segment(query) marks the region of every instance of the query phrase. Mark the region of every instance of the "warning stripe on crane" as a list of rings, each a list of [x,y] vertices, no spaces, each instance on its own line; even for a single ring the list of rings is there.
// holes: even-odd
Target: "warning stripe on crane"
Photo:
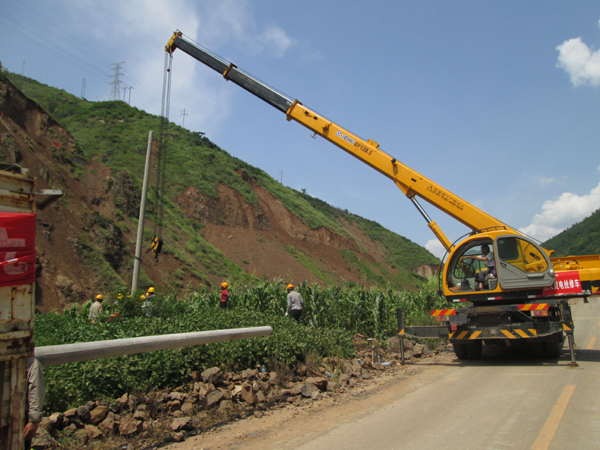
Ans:
[[[456,315],[456,310],[454,309],[444,309],[440,310],[432,310],[431,312],[431,316],[435,317],[440,316],[445,316]]]
[[[545,303],[532,303],[528,304],[522,304],[518,305],[519,309],[522,311],[533,311],[548,310],[549,308],[549,304]]]

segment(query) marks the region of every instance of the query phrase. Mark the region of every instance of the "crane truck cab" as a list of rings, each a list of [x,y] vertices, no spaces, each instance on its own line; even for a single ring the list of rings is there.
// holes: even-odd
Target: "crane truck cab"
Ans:
[[[495,231],[469,237],[453,250],[449,256],[443,277],[444,294],[447,300],[453,302],[465,301],[465,294],[472,303],[513,301],[520,297],[525,301],[540,291],[553,285],[556,281],[556,274],[547,253],[532,240],[522,235],[506,234],[500,231]],[[494,270],[482,277],[483,288],[479,289],[477,277],[487,269],[485,262],[474,257],[482,255],[484,247],[488,247],[494,259]]]

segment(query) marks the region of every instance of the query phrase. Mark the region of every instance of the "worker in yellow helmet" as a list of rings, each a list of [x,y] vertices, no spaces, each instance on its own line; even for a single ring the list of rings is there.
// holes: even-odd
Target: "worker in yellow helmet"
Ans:
[[[224,282],[220,284],[222,289],[219,306],[223,309],[226,309],[228,304],[229,295],[230,295],[227,289],[229,286],[228,282]]]
[[[145,296],[147,299],[151,299],[155,297],[155,289],[154,287],[150,287],[145,295]]]
[[[286,289],[288,293],[287,298],[287,309],[285,315],[289,316],[298,322],[301,316],[303,308],[303,300],[301,294],[298,292],[294,291],[294,284],[288,284]]]
[[[91,305],[88,317],[91,322],[92,323],[96,323],[95,322],[99,316],[100,312],[102,312],[102,308],[103,296],[102,294],[98,294],[95,299],[94,303]]]

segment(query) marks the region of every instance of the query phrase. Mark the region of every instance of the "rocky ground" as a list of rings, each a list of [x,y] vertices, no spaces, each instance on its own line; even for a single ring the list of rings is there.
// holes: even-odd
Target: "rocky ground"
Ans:
[[[138,450],[158,448],[176,442],[190,441],[189,449],[196,448],[190,442],[211,442],[219,448],[222,437],[219,430],[238,426],[243,431],[252,422],[266,425],[270,420],[282,425],[300,415],[306,415],[316,410],[368,397],[389,385],[416,374],[426,365],[437,360],[443,352],[443,345],[430,352],[426,346],[406,340],[405,365],[401,364],[398,338],[388,340],[385,351],[376,340],[358,337],[354,340],[357,351],[355,359],[324,358],[320,361],[309,361],[298,364],[294,371],[274,365],[271,371],[262,371],[262,367],[247,369],[239,373],[223,372],[217,366],[200,373],[194,372],[189,383],[174,389],[139,393],[128,393],[113,401],[91,401],[84,405],[64,412],[49,414],[43,421],[34,442],[34,448],[101,449],[117,449]],[[254,430],[249,436],[257,436]]]

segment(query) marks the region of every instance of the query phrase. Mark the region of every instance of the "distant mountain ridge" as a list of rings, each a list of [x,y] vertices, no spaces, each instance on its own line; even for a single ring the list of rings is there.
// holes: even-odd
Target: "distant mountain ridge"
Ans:
[[[144,248],[142,286],[155,285],[163,289],[192,290],[202,286],[211,287],[226,278],[234,285],[258,279],[281,278],[292,282],[353,283],[411,289],[436,270],[439,260],[422,247],[374,222],[282,185],[263,171],[232,156],[207,139],[171,123],[168,130],[169,157],[167,169],[168,199],[165,205],[164,252],[157,266]],[[0,111],[4,112],[0,126],[0,161],[18,162],[30,168],[41,184],[65,190],[66,194],[56,207],[38,214],[39,234],[47,239],[38,239],[40,255],[40,290],[49,305],[63,305],[80,301],[98,291],[113,291],[129,286],[133,256],[148,130],[158,134],[160,119],[119,101],[90,102],[18,75],[5,73],[0,79]],[[156,217],[156,192],[150,189],[144,241],[148,247]],[[53,261],[59,248],[62,252],[60,266]],[[156,161],[157,145],[154,141],[152,161]]]
[[[542,246],[549,250],[555,250],[554,256],[586,255],[595,254],[600,254],[600,208],[591,215],[580,222],[573,225],[547,241]]]

